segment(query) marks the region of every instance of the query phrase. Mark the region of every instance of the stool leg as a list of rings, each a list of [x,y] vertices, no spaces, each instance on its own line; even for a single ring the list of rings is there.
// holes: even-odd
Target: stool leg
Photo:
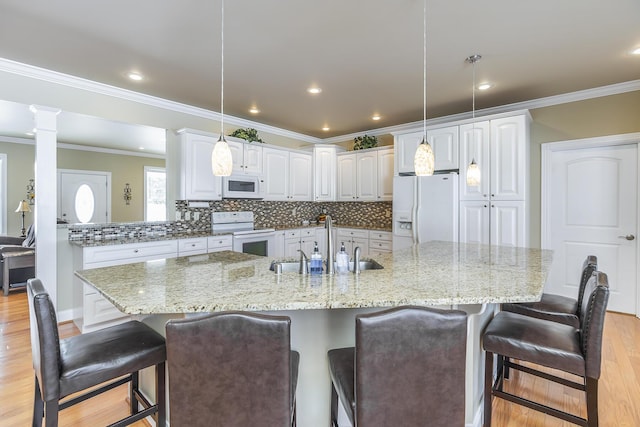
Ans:
[[[330,399],[331,414],[330,427],[338,427],[337,417],[338,409],[338,396],[335,387],[332,381],[331,388],[331,401]]]
[[[45,402],[45,427],[58,427],[58,415],[59,409],[58,400],[53,401]]]
[[[586,377],[586,389],[587,411],[587,422],[589,427],[598,427],[598,380],[592,378]]]
[[[166,427],[166,376],[165,374],[166,370],[165,366],[165,362],[156,365],[156,401],[158,410],[157,415],[157,427]]]
[[[493,372],[493,353],[486,351],[485,360],[485,373],[484,396],[484,427],[491,427],[492,417],[492,394]]]
[[[44,415],[44,403],[42,400],[41,392],[39,382],[37,376],[35,378],[35,387],[33,409],[33,414],[32,427],[41,427]]]
[[[136,414],[139,410],[138,400],[137,400],[135,391],[139,388],[139,372],[131,373],[130,392],[130,414]]]

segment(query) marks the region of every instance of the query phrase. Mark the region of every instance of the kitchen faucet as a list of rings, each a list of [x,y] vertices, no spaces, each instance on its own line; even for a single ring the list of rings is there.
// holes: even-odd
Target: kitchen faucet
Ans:
[[[302,249],[298,250],[300,252],[299,269],[299,274],[303,274],[305,275],[309,273],[308,264],[308,258]]]
[[[326,215],[325,222],[325,227],[327,231],[327,239],[326,274],[335,274],[335,257],[333,241],[332,232],[332,219],[330,215]]]
[[[354,255],[353,259],[354,264],[353,271],[354,274],[360,274],[361,270],[360,265],[360,256],[361,250],[359,246],[354,247]]]

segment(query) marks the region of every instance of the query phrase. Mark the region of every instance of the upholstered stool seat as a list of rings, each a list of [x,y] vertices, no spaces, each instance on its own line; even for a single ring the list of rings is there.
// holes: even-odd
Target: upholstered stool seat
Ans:
[[[517,303],[508,303],[502,304],[502,311],[507,311],[573,326],[575,328],[580,328],[579,312],[584,293],[585,286],[593,272],[597,270],[597,256],[589,255],[583,263],[580,281],[576,298],[573,298],[555,294],[543,293],[540,301],[535,302]]]
[[[166,353],[165,340],[160,334],[141,322],[132,321],[100,330],[60,340],[58,334],[56,314],[49,296],[39,279],[30,279],[27,283],[31,328],[31,340],[35,382],[33,426],[41,426],[44,417],[47,427],[58,426],[58,411],[131,381],[130,404],[131,415],[111,425],[125,426],[156,413],[156,425],[163,427],[166,423],[165,367]],[[153,366],[156,370],[156,404],[151,404],[138,390],[138,371]],[[68,397],[80,391],[86,391],[78,396]],[[138,404],[144,406],[141,411]]]
[[[449,427],[464,426],[464,418],[467,314],[457,310],[441,310],[423,307],[399,307],[356,317],[356,347],[329,350],[328,355],[332,383],[331,416],[332,426],[337,426],[338,396],[353,426],[385,426],[396,425],[405,427],[420,426]]]
[[[594,272],[587,282],[579,313],[580,328],[510,312],[500,312],[490,322],[486,328],[483,337],[483,347],[486,351],[485,370],[484,413],[485,420],[484,427],[491,427],[492,395],[582,426],[598,427],[598,380],[600,376],[603,326],[609,293],[607,275],[600,272]],[[503,387],[507,371],[511,368],[586,392],[587,410],[587,419],[579,417],[505,391]],[[567,379],[538,369],[535,365],[556,369],[582,377],[580,382]],[[494,354],[497,355],[497,378],[493,381],[493,372]],[[522,365],[511,360],[526,362],[534,365]]]

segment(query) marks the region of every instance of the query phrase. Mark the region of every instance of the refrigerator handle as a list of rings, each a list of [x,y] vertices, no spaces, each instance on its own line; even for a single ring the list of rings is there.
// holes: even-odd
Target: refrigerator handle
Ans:
[[[420,179],[419,177],[415,177],[414,203],[414,209],[412,209],[412,226],[413,240],[414,244],[418,244],[422,243],[420,240],[419,226],[419,222],[418,220],[421,207],[421,197]]]

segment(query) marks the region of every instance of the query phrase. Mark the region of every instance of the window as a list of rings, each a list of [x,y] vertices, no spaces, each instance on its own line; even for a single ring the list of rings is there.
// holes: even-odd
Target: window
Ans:
[[[166,221],[166,172],[164,168],[144,166],[144,190],[145,198],[144,211],[145,221]]]
[[[95,211],[95,196],[90,186],[86,184],[83,184],[79,186],[75,195],[74,208],[75,208],[74,212],[80,223],[88,223],[92,218]]]

